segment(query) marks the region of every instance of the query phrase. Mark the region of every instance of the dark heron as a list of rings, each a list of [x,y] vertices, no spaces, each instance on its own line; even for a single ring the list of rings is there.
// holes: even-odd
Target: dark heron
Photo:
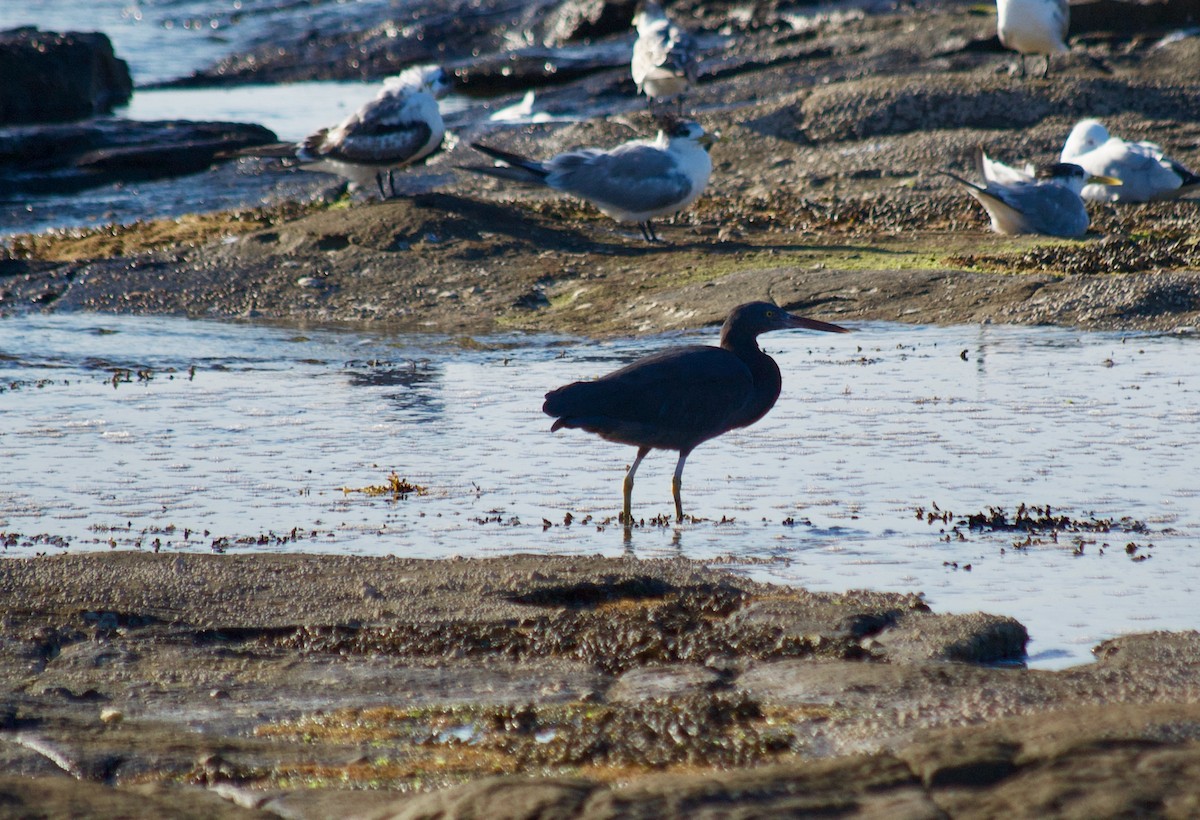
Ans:
[[[828,332],[849,332],[836,325],[792,315],[772,303],[756,302],[736,306],[722,326],[719,347],[698,345],[672,349],[642,359],[594,381],[572,383],[546,394],[543,412],[556,418],[551,431],[566,427],[587,430],[607,440],[637,446],[638,452],[624,479],[623,523],[631,525],[631,496],[636,470],[651,449],[676,450],[679,456],[672,483],[677,521],[683,521],[680,488],[685,461],[695,446],[731,430],[756,423],[773,407],[781,391],[781,374],[776,362],[759,348],[756,337],[765,332],[796,327]]]

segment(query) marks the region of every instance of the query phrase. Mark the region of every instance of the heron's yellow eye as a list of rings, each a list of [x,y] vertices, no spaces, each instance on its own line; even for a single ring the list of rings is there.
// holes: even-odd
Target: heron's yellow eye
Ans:
[[[775,312],[774,311],[768,310],[765,314],[767,318],[774,318],[775,314]]]

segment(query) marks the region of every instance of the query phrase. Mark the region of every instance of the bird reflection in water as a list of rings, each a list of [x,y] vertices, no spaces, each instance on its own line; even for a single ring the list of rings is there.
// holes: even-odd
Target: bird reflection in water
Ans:
[[[350,386],[362,387],[403,388],[383,393],[384,397],[398,409],[414,416],[414,420],[420,422],[433,422],[444,413],[444,402],[437,387],[444,376],[442,367],[432,364],[429,359],[396,362],[376,360],[347,362],[344,366]]]

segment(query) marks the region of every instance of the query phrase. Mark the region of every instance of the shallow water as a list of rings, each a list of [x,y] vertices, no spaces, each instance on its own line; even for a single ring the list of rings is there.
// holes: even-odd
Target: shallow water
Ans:
[[[864,588],[924,592],[937,611],[986,611],[1016,616],[1031,629],[1032,665],[1055,668],[1087,660],[1092,643],[1121,632],[1198,627],[1194,595],[1200,583],[1200,504],[1190,452],[1200,414],[1195,337],[1101,334],[1050,328],[862,326],[853,337],[778,332],[762,340],[784,369],[784,395],[766,420],[697,448],[684,475],[684,508],[699,521],[635,529],[627,542],[613,518],[619,510],[621,474],[634,452],[575,430],[550,435],[540,396],[561,383],[599,374],[681,337],[605,342],[522,336],[453,340],[154,319],[78,316],[13,318],[0,321],[0,453],[10,478],[0,487],[0,530],[23,535],[5,555],[117,548],[181,550],[306,551],[427,557],[520,551],[718,558],[755,577],[825,590]],[[964,541],[915,516],[933,505],[963,515],[1041,503],[1075,519],[1137,518],[1150,531],[1086,534],[1081,556],[1074,536],[1015,550],[1016,534],[962,530]],[[669,516],[673,454],[655,453],[643,464],[633,498],[637,517]],[[391,471],[429,490],[400,500],[342,490],[383,484]]]
[[[403,15],[404,0],[167,0],[5,0],[0,3],[0,30],[32,24],[49,31],[100,31],[109,36],[117,56],[128,61],[135,85],[145,85],[187,76],[229,54],[250,51],[254,46],[312,30],[328,33],[360,27],[359,20]]]
[[[379,93],[382,82],[335,82],[331,81],[267,85],[247,85],[224,88],[175,88],[137,91],[128,105],[115,111],[116,116],[139,121],[171,120],[222,121],[257,123],[271,129],[282,142],[298,142],[318,129],[335,125]],[[439,103],[444,116],[463,110],[471,104],[464,98],[450,94]]]

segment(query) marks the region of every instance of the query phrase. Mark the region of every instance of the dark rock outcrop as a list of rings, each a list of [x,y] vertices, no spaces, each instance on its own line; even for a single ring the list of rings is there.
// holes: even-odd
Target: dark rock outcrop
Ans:
[[[103,119],[71,124],[15,127],[0,133],[0,185],[9,192],[70,192],[119,181],[156,179],[200,172],[221,157],[243,148],[277,141],[274,133],[262,126],[250,124],[189,122],[183,121],[141,122],[119,119]]]
[[[31,26],[0,32],[0,124],[70,121],[109,112],[113,107],[127,102],[132,94],[132,82],[128,66],[125,61],[116,57],[108,37],[98,33],[65,33],[43,32]]]
[[[542,20],[541,37],[546,45],[558,46],[602,37],[623,35],[629,33],[637,4],[631,0],[564,0],[547,13]]]

